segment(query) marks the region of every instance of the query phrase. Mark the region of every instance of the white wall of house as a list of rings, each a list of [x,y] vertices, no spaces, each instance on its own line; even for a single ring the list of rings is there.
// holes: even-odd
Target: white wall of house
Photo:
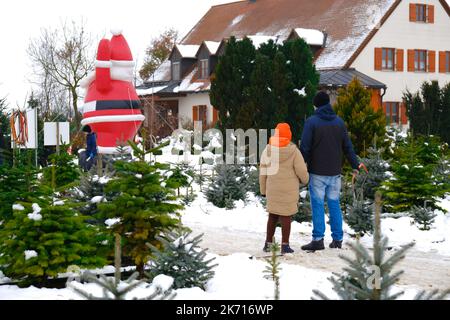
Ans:
[[[353,63],[351,67],[386,84],[388,89],[383,99],[385,101],[400,102],[406,89],[412,92],[416,92],[424,81],[438,80],[441,85],[450,82],[450,73],[439,73],[439,51],[450,51],[450,18],[441,4],[438,0],[403,0]],[[392,71],[375,71],[374,54],[375,48],[383,48],[389,48],[404,49],[404,72]],[[436,71],[432,73],[426,72],[408,72],[408,62],[407,49],[415,49],[432,50],[436,51]],[[433,24],[412,22],[409,21],[409,7],[410,3],[419,3],[435,6],[435,21]]]
[[[207,122],[211,124],[213,117],[213,109],[210,102],[209,93],[194,93],[186,95],[188,96],[184,97],[179,97],[179,127],[182,127],[183,120],[187,119],[192,121],[192,110],[193,106],[203,105],[207,105]]]

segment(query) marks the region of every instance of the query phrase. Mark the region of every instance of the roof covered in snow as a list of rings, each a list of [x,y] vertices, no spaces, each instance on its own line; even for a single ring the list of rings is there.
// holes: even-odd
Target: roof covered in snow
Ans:
[[[312,46],[324,46],[326,37],[324,32],[315,29],[295,28],[293,31],[297,36],[305,40],[306,43]]]
[[[210,54],[214,55],[217,54],[218,48],[219,50],[220,42],[212,41],[203,41],[204,44],[207,48],[210,53]]]
[[[183,59],[184,58],[196,58],[196,55],[200,45],[189,45],[177,44],[176,47]]]
[[[156,82],[170,81],[171,79],[171,64],[170,60],[165,60],[156,70],[153,74],[154,75],[150,76],[149,81]]]
[[[316,61],[317,68],[340,68],[344,66],[397,0],[319,0],[315,1],[307,0],[258,0],[256,1],[243,1],[214,6],[206,14],[186,36],[183,40],[183,44],[200,44],[205,40],[218,41],[233,36],[240,38],[251,35],[277,37],[283,39],[287,39],[293,29],[298,30],[302,36],[311,42],[318,43],[321,38],[319,32],[327,33],[327,41],[326,46]]]

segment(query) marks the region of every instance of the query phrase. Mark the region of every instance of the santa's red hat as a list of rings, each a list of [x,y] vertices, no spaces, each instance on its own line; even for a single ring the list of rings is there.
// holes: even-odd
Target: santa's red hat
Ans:
[[[133,61],[132,53],[126,40],[122,34],[122,30],[118,29],[111,30],[113,36],[110,42],[111,52],[111,60],[118,61]]]

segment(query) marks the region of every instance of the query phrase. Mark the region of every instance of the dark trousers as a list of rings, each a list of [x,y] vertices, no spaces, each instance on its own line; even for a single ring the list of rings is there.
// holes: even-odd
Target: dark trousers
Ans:
[[[282,216],[270,213],[268,218],[266,242],[272,242],[278,222],[280,222],[282,227],[282,244],[289,244],[290,233],[291,229],[291,216]]]

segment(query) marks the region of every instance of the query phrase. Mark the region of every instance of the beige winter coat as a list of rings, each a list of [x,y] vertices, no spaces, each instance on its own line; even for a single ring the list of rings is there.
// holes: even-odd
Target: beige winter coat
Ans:
[[[267,201],[267,211],[270,213],[285,216],[290,216],[296,214],[298,210],[299,193],[300,183],[306,185],[309,180],[309,176],[305,162],[299,150],[293,143],[285,147],[276,147],[269,144],[262,153],[260,167],[260,191],[262,195],[266,195]],[[279,152],[279,157],[276,156],[277,149]]]

